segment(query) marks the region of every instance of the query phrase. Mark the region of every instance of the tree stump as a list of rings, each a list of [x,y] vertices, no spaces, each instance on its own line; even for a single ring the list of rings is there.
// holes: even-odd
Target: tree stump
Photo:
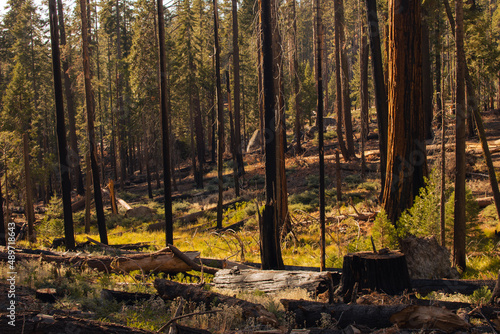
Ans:
[[[391,295],[395,295],[403,292],[411,288],[410,280],[405,255],[398,251],[390,251],[382,253],[367,252],[349,253],[344,258],[340,293],[344,298],[344,302],[350,302],[352,298],[356,295],[358,290],[362,290],[367,289],[380,291]]]

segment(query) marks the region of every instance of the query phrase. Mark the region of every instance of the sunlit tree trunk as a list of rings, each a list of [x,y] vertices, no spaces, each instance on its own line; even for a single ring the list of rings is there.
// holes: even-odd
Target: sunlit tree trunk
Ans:
[[[340,0],[334,0],[335,31],[335,61],[336,83],[336,102],[335,107],[337,115],[337,136],[339,147],[343,156],[345,160],[349,160],[349,154],[346,146],[344,140],[342,127],[344,123],[343,102],[342,86],[341,61],[341,33],[342,29],[341,16]]]
[[[426,152],[424,136],[424,123],[422,105],[422,82],[421,27],[420,0],[390,0],[389,5],[390,24],[389,37],[389,76],[388,113],[389,117],[388,138],[388,148],[386,180],[383,196],[383,206],[389,219],[395,224],[403,211],[412,206],[414,197],[419,194],[419,190],[424,184],[424,176],[426,172]]]
[[[465,180],[465,170],[466,162],[465,158],[466,140],[466,122],[467,114],[465,102],[465,63],[463,13],[463,0],[455,0],[455,7],[456,18],[455,31],[455,37],[457,64],[456,69],[456,164],[455,187],[454,230],[453,261],[455,265],[463,270],[466,268],[466,216],[465,209],[466,203]]]

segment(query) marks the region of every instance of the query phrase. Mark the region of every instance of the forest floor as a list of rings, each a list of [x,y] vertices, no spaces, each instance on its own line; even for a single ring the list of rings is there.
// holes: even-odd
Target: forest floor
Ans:
[[[132,305],[101,299],[101,289],[155,293],[152,282],[167,275],[136,272],[105,274],[88,269],[59,266],[37,261],[17,262],[16,290],[18,315],[30,316],[39,313],[112,322],[155,332],[172,317],[180,303],[176,300],[167,303],[155,297]],[[225,210],[223,226],[245,221],[239,229],[221,232],[215,229],[215,212],[208,209],[217,203],[217,173],[215,165],[207,164],[203,189],[195,189],[188,161],[177,167],[175,196],[184,195],[183,199],[174,200],[174,243],[181,251],[199,251],[201,257],[253,263],[261,262],[258,235],[258,212],[265,200],[264,193],[265,170],[262,156],[258,151],[244,155],[246,173],[240,182],[242,190],[241,201]],[[327,129],[325,142],[327,238],[327,268],[341,268],[344,254],[372,249],[370,238],[373,234],[375,213],[380,211],[378,197],[380,192],[378,142],[375,138],[366,143],[366,174],[361,175],[359,158],[348,162],[341,160],[342,202],[337,202],[335,151],[335,134],[333,129]],[[304,144],[305,152],[301,155],[287,157],[286,162],[290,215],[293,231],[282,237],[282,252],[285,265],[296,266],[319,267],[318,176],[317,139],[309,139]],[[141,251],[148,252],[163,248],[165,244],[164,232],[147,230],[150,224],[161,222],[164,214],[162,199],[163,191],[153,180],[153,199],[148,199],[145,177],[138,174],[122,189],[118,189],[117,195],[133,207],[146,206],[152,210],[152,217],[129,217],[122,207],[118,215],[111,214],[108,198],[106,204],[106,216],[109,244],[148,243]],[[460,278],[479,279],[495,279],[500,266],[500,242],[494,232],[500,229],[494,203],[482,208],[471,208],[471,228],[468,241],[467,269]],[[53,239],[63,236],[61,199],[53,199],[49,205],[38,204],[36,243],[18,242],[15,247],[52,250]],[[467,141],[467,185],[473,199],[492,196],[491,189],[479,139],[473,137]],[[209,314],[183,320],[183,324],[217,333],[263,331],[263,327],[242,320],[238,311],[226,311],[221,314]],[[310,295],[303,291],[287,290],[277,295],[268,295],[258,291],[235,291],[228,293],[261,304],[278,316],[282,332],[295,327],[280,303],[280,298],[318,300],[318,296]],[[427,142],[429,177],[428,193],[423,201],[430,215],[439,215],[439,174],[441,150],[441,134],[436,132],[433,140]],[[500,168],[500,110],[483,113],[488,140],[497,175]],[[86,244],[78,252],[105,255],[107,250],[88,242],[87,237],[99,240],[94,213],[91,219],[91,233],[84,234],[84,211],[74,213],[77,243]],[[457,301],[480,305],[488,299],[491,291],[483,289],[470,296],[435,292],[421,298]],[[449,126],[446,133],[446,165],[447,189],[453,189],[454,149],[454,128]],[[232,173],[232,162],[227,156],[224,172],[224,203],[234,200]],[[54,304],[44,303],[35,298],[35,289],[56,288],[59,296]],[[195,271],[169,277],[174,280],[185,283],[199,282],[201,275]],[[0,315],[5,319],[8,303],[7,294],[9,286],[1,284]],[[494,332],[491,322],[477,321],[469,332]],[[204,214],[192,222],[182,223],[179,218],[204,209]],[[326,319],[317,325],[326,329],[338,330],[334,321]],[[8,266],[0,263],[2,280],[8,278]],[[12,218],[20,223],[24,220],[23,214],[13,214]],[[375,238],[376,247],[383,248],[385,240]],[[376,132],[376,122],[370,122],[370,133]],[[400,332],[397,327],[391,327],[386,333]],[[205,274],[202,280],[209,283],[212,276]],[[190,310],[204,311],[199,306],[193,306]],[[358,332],[375,332],[371,330],[357,328]],[[359,136],[355,138],[356,146],[361,145]]]

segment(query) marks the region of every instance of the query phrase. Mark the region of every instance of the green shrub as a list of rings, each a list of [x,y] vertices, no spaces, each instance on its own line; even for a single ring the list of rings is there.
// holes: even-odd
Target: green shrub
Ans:
[[[388,220],[387,215],[383,209],[377,215],[372,228],[372,236],[376,245],[379,249],[387,247],[393,249],[397,248],[397,232],[393,224]]]
[[[362,179],[360,175],[356,174],[351,174],[353,175],[348,175],[344,178],[344,182],[348,184],[349,185],[356,185],[361,183],[362,181]]]
[[[307,190],[307,191],[301,193],[293,194],[289,197],[290,203],[293,204],[300,204],[304,205],[304,211],[312,211],[316,209],[319,205],[319,201],[318,194],[314,191]]]

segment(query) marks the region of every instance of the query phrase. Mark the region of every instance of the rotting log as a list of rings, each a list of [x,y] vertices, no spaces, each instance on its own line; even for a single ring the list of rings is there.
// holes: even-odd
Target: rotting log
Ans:
[[[391,295],[400,294],[406,290],[410,291],[411,285],[405,255],[397,251],[389,251],[385,253],[364,252],[350,253],[344,256],[344,260],[340,293],[344,298],[344,302],[349,302],[355,293],[357,293],[356,289],[361,290],[367,289],[372,290],[381,291]]]
[[[232,268],[236,267],[240,269],[256,269],[256,266],[254,266],[243,263],[238,262],[230,261],[226,259],[204,258],[199,258],[200,262],[204,264],[203,265],[220,269]]]
[[[205,290],[200,286],[196,285],[182,284],[162,279],[156,279],[153,284],[157,290],[160,297],[166,301],[171,301],[178,297],[181,297],[188,301],[204,305],[209,309],[215,306],[222,304],[232,307],[240,307],[242,311],[242,316],[246,319],[255,318],[258,322],[276,327],[278,323],[275,315],[265,309],[263,305],[253,303],[240,299],[213,292]]]
[[[390,321],[391,316],[413,305],[436,307],[443,307],[451,311],[455,311],[462,308],[466,308],[477,311],[470,311],[470,316],[476,317],[482,319],[486,317],[487,319],[496,318],[500,308],[488,307],[483,306],[476,309],[475,305],[466,303],[434,301],[416,299],[411,301],[412,305],[408,304],[378,305],[343,304],[344,303],[330,304],[312,301],[282,299],[281,301],[286,311],[294,315],[297,326],[304,328],[318,326],[321,321],[323,313],[331,316],[331,319],[337,321],[337,327],[342,328],[354,323],[371,328],[383,328],[390,327],[394,324]]]
[[[20,333],[22,328],[24,334],[37,333],[74,333],[97,334],[151,334],[156,333],[150,331],[133,328],[115,324],[86,319],[77,318],[71,316],[38,314],[38,312],[20,312],[16,314],[14,322],[15,326],[9,325],[10,318],[7,316],[0,317],[0,328],[2,328],[2,333],[7,334],[16,334]]]
[[[27,260],[37,260],[54,263],[71,265],[79,267],[85,266],[96,270],[110,273],[111,272],[130,272],[138,269],[144,273],[151,272],[157,272],[174,273],[190,271],[192,268],[179,258],[174,255],[167,247],[161,250],[153,253],[126,254],[117,256],[107,256],[103,255],[97,256],[71,255],[33,254],[16,252],[16,261]],[[8,252],[3,251],[0,254],[0,261],[8,261]],[[193,260],[199,256],[199,252],[186,252],[185,255],[189,256]]]
[[[275,293],[287,289],[301,288],[315,296],[325,292],[333,293],[331,287],[340,283],[340,274],[333,272],[292,271],[247,269],[241,270],[236,268],[228,269],[219,270],[213,280],[217,288],[221,289],[253,291],[257,290],[269,293]]]

